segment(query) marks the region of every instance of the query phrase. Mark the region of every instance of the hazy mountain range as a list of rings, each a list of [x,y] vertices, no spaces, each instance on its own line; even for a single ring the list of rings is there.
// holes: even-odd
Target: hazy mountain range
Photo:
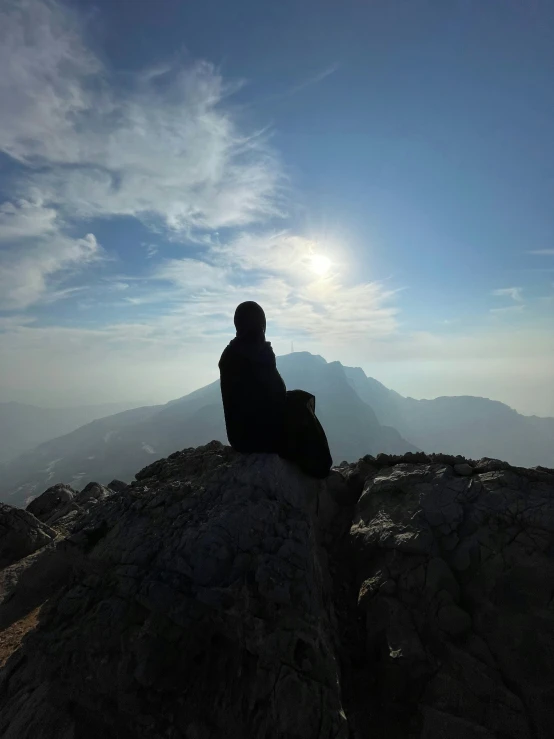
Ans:
[[[458,454],[474,458],[495,457],[523,466],[554,466],[554,419],[522,416],[504,404],[483,398],[465,397],[444,397],[429,401],[405,398],[366,375],[361,369],[345,367],[338,362],[327,363],[322,357],[304,353],[295,353],[278,358],[278,366],[289,389],[302,388],[317,395],[316,411],[326,431],[335,462],[354,460],[365,454],[398,453],[417,450]],[[213,439],[227,441],[218,381],[184,397],[165,404],[132,409],[96,420],[60,437],[50,440],[0,466],[0,497],[15,505],[23,505],[28,498],[38,494],[55,482],[62,481],[78,488],[91,480],[106,483],[115,478],[129,481],[138,469],[176,450],[205,443]]]
[[[485,456],[500,459],[521,467],[554,466],[554,417],[524,416],[503,403],[480,397],[466,396],[445,396],[430,400],[419,400],[399,395],[372,378],[368,378],[360,368],[344,368],[350,381],[362,400],[372,406],[380,423],[392,425],[406,438],[426,452],[440,451],[478,459]]]
[[[68,433],[94,420],[126,410],[137,405],[130,403],[113,403],[97,405],[88,405],[69,408],[42,408],[27,404],[15,402],[0,403],[0,463],[9,460],[33,448],[46,441]]]

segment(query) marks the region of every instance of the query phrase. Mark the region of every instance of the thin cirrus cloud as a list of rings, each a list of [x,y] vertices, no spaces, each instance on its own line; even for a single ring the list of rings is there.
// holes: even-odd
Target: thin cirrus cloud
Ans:
[[[46,207],[41,202],[34,202],[24,199],[13,202],[6,201],[0,206],[0,242],[12,242],[51,234],[57,230],[57,213],[55,209]]]
[[[395,333],[398,329],[397,310],[393,303],[396,292],[376,282],[347,286],[341,283],[340,268],[325,277],[318,276],[310,268],[310,261],[318,246],[312,240],[285,232],[259,233],[241,233],[228,244],[212,246],[206,253],[207,262],[189,259],[171,259],[160,264],[155,274],[157,280],[166,281],[186,292],[183,296],[187,314],[203,321],[208,327],[210,315],[220,322],[221,316],[217,313],[231,314],[236,304],[247,294],[248,298],[262,301],[271,319],[275,339],[301,335],[315,340],[343,343],[362,337],[379,337]]]
[[[0,65],[3,70],[0,91],[3,101],[0,131],[0,148],[22,164],[41,164],[41,172],[28,172],[27,182],[34,184],[44,198],[72,216],[110,215],[159,216],[171,229],[180,230],[241,226],[280,213],[276,195],[282,175],[277,161],[260,133],[244,134],[224,106],[232,89],[212,65],[203,61],[189,66],[162,67],[137,75],[124,85],[107,70],[83,42],[77,16],[57,3],[38,0],[25,0],[21,3],[8,2],[0,14]]]
[[[498,297],[507,297],[518,303],[523,303],[522,287],[508,287],[506,288],[496,289],[492,291],[492,295]]]
[[[250,231],[240,233],[227,243],[211,245],[210,254],[215,263],[224,263],[230,268],[253,275],[259,274],[286,276],[291,283],[301,284],[314,279],[315,274],[311,268],[311,261],[321,248],[311,239],[285,231],[277,232]],[[335,273],[330,270],[330,277]]]
[[[318,245],[296,234],[268,230],[266,223],[285,213],[285,179],[279,160],[260,131],[246,132],[229,105],[229,97],[237,86],[227,83],[216,68],[203,60],[190,65],[162,65],[121,81],[84,42],[79,15],[58,3],[44,0],[5,3],[0,12],[0,64],[5,72],[1,78],[0,149],[19,164],[9,184],[18,198],[4,204],[0,213],[0,239],[5,245],[3,307],[18,310],[71,296],[81,285],[67,284],[66,279],[104,256],[94,235],[85,231],[79,238],[70,237],[83,219],[129,216],[139,219],[167,241],[195,241],[201,248],[194,257],[163,259],[163,243],[137,249],[137,259],[150,258],[147,277],[135,292],[128,290],[120,302],[137,308],[164,303],[160,283],[169,282],[172,288],[166,296],[169,321],[164,324],[157,315],[159,334],[177,312],[213,333],[244,294],[263,301],[275,318],[275,330],[286,334],[299,326],[313,337],[395,332],[397,325],[392,293],[377,283],[343,286],[337,269],[321,280],[308,266]],[[215,233],[220,229],[231,235],[222,242]],[[318,81],[336,70],[333,66],[318,76]]]
[[[26,200],[7,202],[0,207],[0,241],[3,247],[0,251],[0,310],[23,310],[38,302],[52,302],[74,294],[76,287],[59,289],[60,280],[102,258],[102,250],[93,234],[89,233],[81,238],[72,238],[64,234],[57,221],[56,212],[39,202],[32,203]]]
[[[138,76],[123,89],[83,42],[78,15],[56,2],[27,0],[3,3],[0,13],[0,97],[0,150],[12,159],[11,177],[1,184],[13,197],[0,204],[0,231],[3,309],[22,309],[43,300],[50,287],[50,297],[68,295],[67,290],[59,291],[59,282],[69,276],[69,268],[87,265],[101,254],[95,236],[84,230],[80,238],[70,238],[81,218],[127,215],[162,224],[167,230],[194,238],[195,232],[224,227],[243,227],[281,213],[280,184],[283,178],[277,160],[260,134],[245,135],[224,106],[230,90],[212,65],[202,62],[186,67],[165,68]]]
[[[26,249],[24,254],[2,254],[0,261],[0,310],[22,310],[38,303],[50,303],[71,295],[83,288],[75,287],[59,288],[60,281],[70,273],[100,259],[101,249],[92,233],[78,239],[70,239],[59,235],[54,240],[42,239],[32,248]]]

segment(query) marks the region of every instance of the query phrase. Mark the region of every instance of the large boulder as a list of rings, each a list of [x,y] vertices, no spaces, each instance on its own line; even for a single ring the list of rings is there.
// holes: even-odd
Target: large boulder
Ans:
[[[96,482],[90,482],[75,496],[75,502],[81,506],[87,507],[100,501],[106,500],[108,498],[113,494],[113,490]]]
[[[92,507],[105,500],[114,494],[113,490],[96,482],[90,482],[79,492],[62,483],[52,486],[30,503],[26,510],[34,514],[41,520],[57,530],[58,534],[67,535],[74,528],[77,522],[85,516]]]
[[[447,464],[396,464],[368,478],[358,505],[351,532],[354,551],[358,602],[365,621],[358,648],[365,651],[367,691],[364,700],[346,695],[346,711],[363,725],[381,713],[390,731],[392,715],[404,735],[433,739],[441,737],[500,737],[507,739],[548,739],[554,723],[554,504],[554,476],[544,471],[513,469],[497,460],[483,460],[472,469],[472,477]],[[374,693],[374,702],[367,702],[367,695]]]
[[[128,488],[128,484],[118,479],[114,479],[109,483],[107,487],[114,492],[122,492]]]
[[[40,520],[46,521],[54,514],[73,500],[77,493],[72,487],[63,483],[58,483],[48,489],[29,503],[26,509]]]
[[[5,567],[29,555],[54,540],[56,534],[51,528],[40,521],[33,515],[27,511],[15,508],[5,503],[0,503],[0,568]]]
[[[251,739],[339,739],[348,735],[342,710],[331,601],[319,534],[320,516],[332,527],[340,480],[320,510],[316,503],[320,483],[309,480],[275,455],[240,456],[216,442],[206,447],[177,454],[142,471],[129,489],[97,503],[87,517],[78,522],[63,546],[74,551],[74,582],[43,607],[39,626],[7,664],[0,688],[0,734],[4,739],[76,737],[247,737]]]

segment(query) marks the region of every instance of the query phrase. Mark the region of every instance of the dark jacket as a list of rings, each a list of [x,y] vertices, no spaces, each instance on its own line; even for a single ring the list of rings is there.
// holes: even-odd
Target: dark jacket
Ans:
[[[228,440],[233,448],[241,453],[264,452],[281,452],[283,445],[283,436],[286,402],[286,387],[277,369],[275,356],[270,343],[263,340],[251,340],[243,338],[234,338],[223,352],[219,363],[222,396]]]

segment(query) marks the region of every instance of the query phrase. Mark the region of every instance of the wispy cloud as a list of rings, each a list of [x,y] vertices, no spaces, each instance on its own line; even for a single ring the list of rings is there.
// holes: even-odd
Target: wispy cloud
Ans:
[[[74,240],[66,236],[65,222],[94,217],[133,216],[156,229],[165,228],[164,239],[185,236],[202,245],[201,254],[164,260],[159,246],[144,242],[151,266],[139,291],[126,291],[119,300],[135,307],[162,303],[161,281],[172,284],[164,296],[171,315],[180,310],[211,331],[245,294],[256,297],[267,306],[277,332],[300,331],[313,336],[353,336],[396,331],[393,293],[378,283],[344,285],[336,266],[322,279],[309,266],[317,247],[313,241],[287,231],[268,231],[265,222],[283,212],[282,188],[283,178],[278,159],[261,133],[248,131],[235,117],[226,101],[237,85],[227,83],[213,65],[203,61],[186,65],[161,65],[126,78],[124,86],[85,45],[78,17],[55,2],[25,0],[16,13],[16,4],[6,6],[1,19],[6,73],[1,79],[5,114],[0,115],[0,147],[23,167],[12,185],[21,195],[18,203],[8,203],[0,213],[0,237],[11,244],[31,234],[40,242],[6,260],[4,305],[20,309],[42,300],[50,288],[53,298],[69,295],[74,286],[60,285],[58,278],[70,269],[89,264],[100,252],[93,234]],[[319,83],[338,69],[334,64],[297,84],[294,91]],[[25,122],[22,128],[12,111],[17,109]]]
[[[214,66],[205,62],[159,67],[126,79],[123,85],[84,43],[80,16],[53,0],[27,0],[3,3],[0,12],[0,97],[0,150],[19,164],[6,185],[18,196],[0,205],[1,308],[19,310],[44,300],[51,289],[50,301],[68,294],[66,285],[61,291],[58,281],[71,270],[91,263],[101,254],[95,236],[84,231],[80,239],[71,237],[81,218],[131,215],[176,235],[184,234],[193,239],[206,230],[247,225],[281,214],[281,168],[263,135],[240,126],[226,103],[233,86],[226,84]],[[147,245],[147,256],[156,257],[158,247]]]
[[[372,338],[393,333],[398,329],[397,309],[394,305],[395,291],[386,288],[378,282],[349,285],[343,283],[339,269],[331,270],[327,276],[318,276],[310,267],[311,259],[318,246],[311,240],[285,232],[271,233],[241,233],[228,244],[215,246],[206,252],[204,262],[189,258],[167,260],[160,265],[154,275],[157,280],[166,280],[183,290],[183,303],[194,304],[211,330],[210,320],[213,316],[220,326],[222,314],[231,315],[236,303],[246,298],[260,301],[264,305],[276,336],[301,335],[317,340],[347,342],[355,338]]]
[[[75,287],[59,290],[60,283],[76,271],[101,258],[102,251],[93,234],[87,234],[81,238],[71,238],[64,233],[56,219],[55,211],[46,207],[40,202],[32,203],[26,200],[21,200],[15,203],[8,202],[0,205],[0,242],[4,242],[0,255],[0,309],[22,310],[39,301],[51,302],[66,297],[75,291]]]
[[[330,76],[337,72],[340,67],[339,63],[334,63],[312,75],[304,78],[284,90],[279,92],[275,92],[265,95],[261,101],[263,105],[276,101],[282,101],[287,99],[312,86],[320,83]]]
[[[114,378],[129,359],[135,367],[159,368],[162,356],[180,363],[179,378],[185,361],[191,389],[205,380],[206,354],[212,359],[232,330],[231,316],[238,301],[256,299],[267,309],[272,340],[287,344],[293,336],[324,346],[373,341],[396,334],[399,326],[394,292],[378,281],[354,284],[344,278],[337,255],[327,254],[333,264],[324,277],[312,269],[312,261],[319,248],[315,241],[275,226],[275,219],[286,213],[286,177],[265,133],[251,129],[233,108],[230,97],[237,87],[209,62],[164,64],[121,79],[87,46],[79,14],[53,0],[7,0],[0,9],[0,151],[11,158],[10,179],[2,184],[13,196],[0,206],[0,309],[18,312],[14,319],[0,323],[3,334],[0,350],[5,382],[20,383],[15,363],[35,362],[41,356],[48,371],[79,351],[79,362],[92,358],[86,375],[73,382],[104,387],[106,367],[114,368]],[[102,234],[117,215],[138,219],[154,236],[140,236],[132,258],[122,249],[111,263],[94,234],[97,219],[104,219]],[[67,326],[34,327],[21,312],[76,297],[74,315],[66,314]],[[319,83],[337,70],[336,64],[295,85],[293,93]],[[91,265],[103,259],[105,272],[95,283]],[[110,359],[103,369],[97,359],[105,353]]]
[[[5,202],[0,205],[0,242],[6,243],[42,236],[57,231],[57,213],[53,208],[45,207],[40,200],[34,202],[24,199],[20,199],[15,202]]]
[[[157,245],[148,243],[143,243],[142,246],[146,248],[146,252],[148,260],[149,259],[151,259],[157,255],[159,251],[159,247]]]
[[[522,303],[517,305],[513,305],[497,308],[491,308],[490,311],[491,313],[499,315],[506,315],[520,313],[526,308]]]
[[[76,157],[75,125],[79,116],[91,110],[92,98],[85,83],[101,74],[101,64],[83,43],[76,15],[54,2],[37,0],[7,0],[0,7],[0,66],[3,72],[0,78],[0,96],[2,100],[0,134],[0,148],[16,160],[27,163],[37,159],[45,160],[73,161]]]
[[[492,295],[498,297],[508,297],[516,302],[521,303],[523,302],[523,292],[521,287],[509,287],[507,288],[496,289],[492,291]]]
[[[315,277],[310,270],[310,261],[317,249],[317,244],[312,240],[286,231],[276,232],[256,232],[242,232],[229,241],[213,246],[210,252],[215,260],[237,270],[243,270],[249,272],[262,272],[269,275],[287,276],[289,280],[296,282],[305,282],[307,277]]]
[[[22,245],[16,250],[0,253],[0,310],[22,310],[38,302],[52,302],[75,293],[78,288],[74,287],[59,289],[60,283],[81,268],[100,258],[102,251],[95,238],[91,233],[82,238],[72,239],[59,233],[53,236],[40,238],[31,246]]]
[[[540,250],[534,250],[527,252],[532,255],[547,256],[554,256],[554,249],[544,249]]]
[[[309,77],[295,85],[289,90],[289,94],[294,94],[299,92],[310,86],[315,85],[323,81],[323,80],[337,72],[340,67],[339,63],[334,63],[317,73]]]
[[[261,132],[243,130],[231,113],[225,101],[233,89],[211,63],[178,64],[144,72],[121,83],[84,44],[76,15],[54,2],[27,0],[21,4],[8,2],[0,14],[0,51],[2,113],[0,119],[0,149],[23,164],[40,164],[40,171],[30,169],[19,183],[21,190],[31,186],[63,213],[74,216],[131,215],[146,219],[159,219],[169,228],[178,232],[246,225],[280,213],[279,192],[281,173],[278,161]]]
[[[32,323],[36,320],[34,317],[23,314],[13,314],[9,316],[0,316],[0,331],[7,331],[14,330]]]
[[[111,290],[119,292],[128,290],[130,286],[128,282],[126,282],[118,280],[114,280],[109,282],[109,286]]]

